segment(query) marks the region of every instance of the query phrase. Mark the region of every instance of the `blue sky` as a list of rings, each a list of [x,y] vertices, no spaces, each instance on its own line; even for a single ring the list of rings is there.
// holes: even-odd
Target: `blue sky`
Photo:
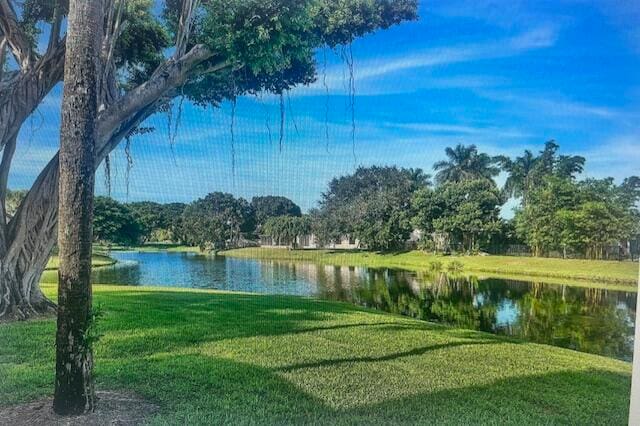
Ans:
[[[346,65],[334,51],[318,52],[319,80],[313,85],[292,90],[286,98],[286,128],[281,150],[278,143],[279,114],[278,99],[269,95],[238,100],[232,144],[230,104],[216,110],[196,108],[186,102],[173,147],[169,142],[166,115],[153,116],[146,124],[157,128],[156,132],[134,138],[128,193],[125,179],[126,159],[122,146],[113,155],[112,196],[121,200],[190,201],[213,191],[230,192],[246,198],[268,194],[288,196],[306,210],[314,206],[331,178],[352,172],[356,165],[395,165],[421,168],[430,173],[433,162],[443,159],[445,146],[473,143],[489,154],[519,155],[525,149],[539,150],[547,139],[556,139],[564,153],[587,156],[586,176],[623,178],[640,171],[640,2],[632,0],[607,0],[521,1],[439,0],[420,3],[420,21],[403,24],[358,40],[353,45],[355,88],[355,144],[352,140]],[[27,188],[58,147],[60,88],[55,89],[22,129],[9,184],[13,188]],[[104,175],[98,172],[96,193],[105,194]],[[325,56],[328,94],[322,82]]]

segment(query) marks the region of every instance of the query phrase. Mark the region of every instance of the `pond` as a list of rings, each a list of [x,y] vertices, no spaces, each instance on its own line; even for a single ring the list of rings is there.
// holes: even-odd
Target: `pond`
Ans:
[[[460,327],[520,338],[528,341],[547,344],[628,360],[632,359],[634,326],[636,307],[636,293],[623,291],[501,279],[479,279],[435,273],[421,273],[399,270],[332,266],[307,263],[293,263],[207,256],[189,253],[153,252],[112,252],[119,263],[115,266],[94,270],[93,282],[105,284],[151,285],[245,291],[259,293],[313,296],[325,299],[344,301],[425,320],[440,322]]]

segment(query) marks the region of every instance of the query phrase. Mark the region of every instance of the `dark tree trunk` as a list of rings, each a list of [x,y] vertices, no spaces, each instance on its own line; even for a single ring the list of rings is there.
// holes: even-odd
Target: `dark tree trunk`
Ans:
[[[94,161],[97,131],[97,60],[99,52],[99,38],[102,21],[102,2],[97,0],[71,0],[70,5],[67,33],[59,163],[59,183],[58,242],[59,250],[58,319],[56,339],[56,371],[54,409],[58,414],[77,414],[93,409],[94,397],[92,378],[92,349],[88,336],[91,325],[91,309],[92,295],[90,282],[91,266],[93,194],[94,190]]]

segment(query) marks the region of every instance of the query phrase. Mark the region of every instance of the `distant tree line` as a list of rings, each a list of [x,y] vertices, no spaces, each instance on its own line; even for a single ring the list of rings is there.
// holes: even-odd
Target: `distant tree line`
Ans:
[[[359,242],[362,248],[385,251],[405,248],[412,231],[419,230],[418,247],[425,250],[446,252],[451,250],[472,253],[508,245],[525,245],[534,256],[547,256],[556,253],[566,256],[578,255],[590,258],[605,258],[608,247],[619,246],[621,251],[628,251],[629,241],[640,233],[640,178],[632,176],[617,185],[612,178],[579,180],[585,165],[584,157],[558,154],[559,145],[550,140],[538,154],[528,151],[513,159],[479,152],[474,145],[446,148],[447,159],[434,164],[434,182],[422,170],[382,166],[360,167],[352,174],[331,179],[316,208],[303,215],[300,207],[288,198],[277,196],[254,197],[250,202],[227,193],[215,192],[189,204],[161,204],[150,202],[121,203],[105,197],[96,198],[94,234],[97,240],[118,244],[134,244],[149,241],[169,241],[213,249],[221,249],[249,244],[262,235],[270,237],[278,244],[296,247],[300,236],[313,234],[322,246],[346,237]],[[510,199],[518,200],[513,218],[508,220],[500,216],[501,207]],[[501,189],[494,180],[502,171],[507,177]]]
[[[97,242],[120,245],[133,245],[149,242],[171,242],[196,246],[205,249],[220,249],[238,246],[244,241],[255,240],[263,227],[274,231],[278,225],[268,225],[271,218],[298,217],[302,215],[301,208],[288,198],[280,196],[264,196],[254,197],[250,202],[227,193],[214,192],[189,204],[179,203],[162,204],[149,201],[122,203],[108,197],[96,197],[94,205],[94,237]]]

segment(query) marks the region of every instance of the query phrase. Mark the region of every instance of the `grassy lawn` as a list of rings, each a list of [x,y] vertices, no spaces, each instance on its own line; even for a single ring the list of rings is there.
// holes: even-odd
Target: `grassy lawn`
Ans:
[[[95,302],[102,305],[106,313],[99,326],[104,335],[96,347],[96,378],[99,389],[121,389],[133,391],[161,405],[162,411],[152,420],[152,424],[257,424],[319,423],[326,424],[428,423],[449,424],[627,424],[631,367],[629,363],[553,347],[520,342],[482,333],[455,329],[337,303],[312,299],[172,289],[95,286]],[[55,321],[51,319],[0,325],[0,406],[38,398],[50,394],[53,388],[54,340]],[[44,285],[45,293],[54,297],[55,286]]]
[[[445,268],[453,261],[461,262],[465,272],[485,273],[494,275],[539,277],[597,281],[630,285],[636,287],[638,279],[638,262],[625,261],[566,260],[562,259],[504,256],[437,256],[418,251],[384,254],[360,251],[318,250],[291,250],[275,248],[246,248],[220,252],[221,255],[239,257],[280,260],[307,261],[326,264],[358,266],[400,268],[417,270],[429,268],[431,262],[440,261]]]
[[[115,264],[116,260],[106,255],[94,253],[92,256],[92,266],[95,267],[107,266]],[[45,270],[49,271],[52,270],[57,270],[59,266],[59,260],[58,256],[54,255],[55,256],[51,256],[46,266]]]

